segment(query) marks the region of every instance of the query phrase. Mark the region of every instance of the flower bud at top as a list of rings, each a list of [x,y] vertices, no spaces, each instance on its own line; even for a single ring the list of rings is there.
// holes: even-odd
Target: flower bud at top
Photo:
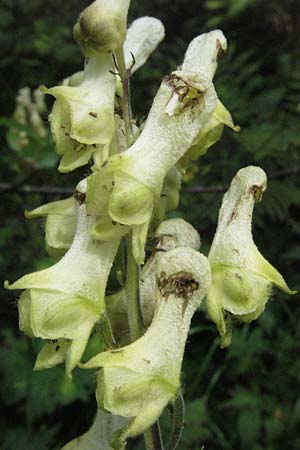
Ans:
[[[127,16],[130,0],[96,0],[81,13],[74,28],[74,38],[79,44],[85,56],[90,57],[99,52],[114,52],[121,47],[125,39],[127,24]]]

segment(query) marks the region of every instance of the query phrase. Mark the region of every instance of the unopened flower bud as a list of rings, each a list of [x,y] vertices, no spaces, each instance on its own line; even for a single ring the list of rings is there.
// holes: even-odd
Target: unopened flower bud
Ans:
[[[79,44],[85,56],[90,57],[99,52],[114,52],[121,47],[125,39],[127,24],[127,16],[130,0],[96,0],[81,13],[74,28],[74,38]]]

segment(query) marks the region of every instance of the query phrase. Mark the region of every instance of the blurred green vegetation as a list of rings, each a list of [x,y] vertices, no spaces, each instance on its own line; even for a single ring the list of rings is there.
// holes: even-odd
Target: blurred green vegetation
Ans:
[[[162,76],[180,64],[188,42],[196,35],[219,26],[227,36],[230,50],[220,63],[215,82],[219,96],[242,129],[237,135],[225,129],[222,140],[201,159],[185,184],[178,215],[185,217],[199,230],[203,241],[203,251],[207,253],[215,228],[222,197],[221,192],[193,193],[187,191],[192,187],[227,186],[238,168],[251,164],[261,165],[270,177],[269,185],[262,202],[255,210],[254,227],[255,240],[263,254],[282,272],[292,288],[299,289],[300,235],[300,131],[299,127],[300,111],[300,6],[298,0],[189,0],[153,0],[149,3],[132,0],[130,20],[142,15],[153,15],[161,19],[166,27],[166,39],[144,67],[135,74],[132,80],[132,100],[134,113],[140,121],[145,117]],[[218,349],[216,328],[207,320],[203,311],[194,317],[184,363],[183,388],[186,400],[186,424],[179,450],[223,450],[300,450],[300,409],[299,294],[289,299],[285,294],[275,291],[264,313],[256,323],[235,328],[232,346],[226,350]],[[52,85],[82,67],[82,58],[72,39],[72,25],[88,1],[28,0],[1,0],[0,5],[0,46],[1,50],[0,133],[1,144],[0,161],[1,183],[9,183],[11,187],[0,185],[0,262],[2,279],[14,280],[24,273],[46,266],[52,263],[44,250],[42,221],[25,221],[23,212],[48,201],[64,198],[63,194],[25,192],[19,190],[27,185],[43,187],[46,192],[48,186],[73,187],[77,180],[87,173],[87,168],[65,176],[56,172],[57,163],[50,134],[42,138],[30,129],[22,128],[28,135],[28,143],[22,151],[8,145],[6,138],[8,127],[15,124],[4,119],[12,116],[18,89],[25,86],[35,89],[39,84]],[[0,287],[1,305],[0,393],[1,397],[0,439],[2,450],[54,450],[89,427],[96,407],[93,395],[95,376],[76,369],[73,382],[65,380],[63,367],[40,372],[31,372],[40,343],[22,336],[18,330],[16,298]],[[163,415],[162,424],[165,434],[168,427],[168,417]],[[130,448],[142,448],[137,440]],[[92,340],[90,348],[98,344]]]

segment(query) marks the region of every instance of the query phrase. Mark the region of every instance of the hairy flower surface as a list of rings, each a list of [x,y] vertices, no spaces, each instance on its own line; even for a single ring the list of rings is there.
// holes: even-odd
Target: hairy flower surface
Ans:
[[[140,304],[144,325],[149,326],[152,321],[155,307],[156,273],[157,264],[161,256],[166,252],[174,249],[178,247],[189,247],[195,250],[199,250],[201,242],[199,234],[192,225],[180,218],[174,218],[162,222],[156,230],[153,239],[153,250],[151,255],[142,269],[140,281]],[[129,330],[127,311],[127,301],[126,290],[124,289],[106,297],[106,307],[109,318],[112,325],[115,337],[123,341],[129,338],[124,332],[124,330]]]
[[[210,269],[207,258],[191,248],[179,247],[163,254],[158,263],[156,273],[157,279],[156,300],[154,318],[146,333],[139,339],[126,347],[101,353],[86,363],[84,368],[103,367],[98,376],[97,398],[99,406],[115,414],[132,419],[121,435],[120,440],[124,443],[127,438],[141,433],[157,420],[165,406],[174,399],[180,386],[180,374],[183,355],[191,318],[206,293],[211,281]]]
[[[222,30],[214,30],[203,34],[193,39],[189,45],[184,62],[182,66],[182,71],[189,71],[194,70],[205,75],[208,79],[212,81],[214,77],[217,68],[219,55],[220,56],[227,51],[227,42]],[[211,118],[208,122],[199,132],[192,143],[190,148],[181,162],[185,167],[190,159],[194,160],[205,154],[210,147],[220,139],[225,125],[235,131],[240,131],[239,127],[234,125],[232,118],[229,112],[224,106],[219,99]]]
[[[91,58],[85,64],[83,83],[77,86],[61,85],[49,89],[43,88],[43,92],[54,96],[56,100],[49,118],[56,146],[57,153],[62,156],[59,168],[60,172],[67,172],[86,164],[94,153],[100,153],[103,158],[107,158],[114,128],[114,121],[115,77],[111,72],[113,68],[111,55],[103,53]]]
[[[241,321],[249,322],[257,318],[263,311],[271,293],[272,284],[290,294],[294,293],[288,287],[280,273],[262,256],[254,243],[251,228],[253,209],[255,203],[260,201],[267,185],[267,178],[265,172],[259,167],[250,166],[239,170],[233,179],[229,189],[224,196],[219,215],[218,225],[208,258],[211,265],[212,275],[212,284],[207,295],[207,305],[210,316],[216,324],[221,336],[221,346],[225,347],[230,344],[231,336],[230,317],[233,316]]]
[[[134,143],[127,151],[111,158],[105,168],[99,170],[95,169],[90,182],[91,189],[88,188],[88,195],[96,195],[105,173],[113,173],[113,187],[109,197],[108,212],[113,221],[131,227],[133,232],[133,251],[137,262],[141,264],[144,260],[144,247],[148,228],[154,208],[159,200],[165,178],[171,169],[185,153],[201,130],[210,119],[217,104],[217,97],[212,82],[196,71],[189,72],[177,71],[164,79],[155,98],[143,130]],[[101,210],[97,213],[101,216]]]
[[[116,416],[109,413],[103,410],[98,409],[94,422],[90,429],[80,437],[74,439],[63,447],[62,450],[112,450],[110,443],[113,433],[125,426],[127,420],[122,417]]]
[[[119,245],[119,241],[104,243],[96,242],[92,239],[91,230],[96,218],[86,215],[85,203],[77,204],[77,227],[73,243],[68,251],[57,264],[47,269],[26,275],[11,285],[5,285],[10,289],[26,289],[19,301],[20,329],[29,335],[51,340],[66,339],[71,343],[67,355],[67,372],[69,375],[80,360],[94,324],[101,319],[105,306],[104,301],[106,285],[109,273]],[[48,347],[43,351],[50,355],[52,349]],[[47,364],[43,358],[42,366]],[[63,350],[59,347],[62,355]]]

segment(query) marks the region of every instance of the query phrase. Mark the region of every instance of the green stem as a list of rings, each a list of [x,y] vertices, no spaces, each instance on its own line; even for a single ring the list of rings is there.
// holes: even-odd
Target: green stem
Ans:
[[[123,48],[121,47],[115,52],[118,67],[117,68],[122,83],[123,89],[123,93],[121,101],[122,110],[122,114],[124,122],[127,145],[130,146],[131,142],[132,134],[131,116],[130,97],[130,79],[129,72],[126,67],[124,57]]]
[[[172,410],[173,421],[173,425],[171,434],[169,442],[166,448],[168,450],[175,450],[177,447],[184,427],[185,407],[184,400],[181,391],[180,391],[177,396],[171,408]]]
[[[144,433],[144,437],[146,448],[146,450],[164,450],[162,442],[161,434],[160,429],[159,422],[156,422],[155,424]]]
[[[139,338],[143,333],[142,317],[141,316],[139,298],[139,267],[136,263],[133,255],[132,250],[131,236],[129,236],[127,242],[127,270],[126,289],[127,303],[128,313],[128,317],[131,340],[133,342]]]

